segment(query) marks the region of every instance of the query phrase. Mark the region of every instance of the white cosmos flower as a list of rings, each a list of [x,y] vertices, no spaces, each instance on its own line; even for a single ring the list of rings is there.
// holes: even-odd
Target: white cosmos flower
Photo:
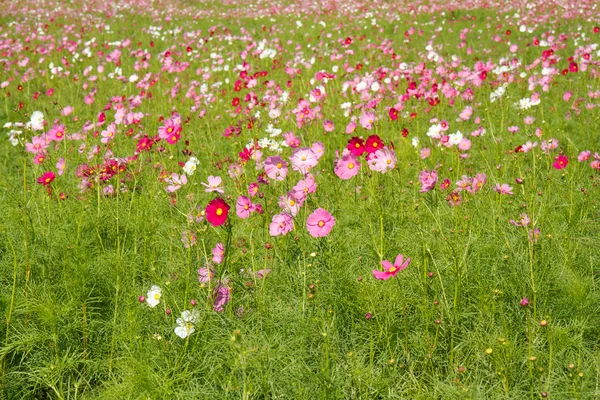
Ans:
[[[153,285],[149,291],[148,290],[146,301],[150,307],[154,308],[155,306],[159,304],[161,296],[162,296],[162,292],[160,287]]]
[[[40,111],[34,111],[31,116],[31,118],[28,124],[29,127],[34,130],[43,130],[44,128],[43,124],[44,122],[44,116],[42,112]]]
[[[191,312],[187,310],[183,311],[180,318],[176,321],[178,325],[174,331],[176,335],[183,339],[184,339],[193,333],[195,330],[194,324],[198,322],[199,316],[198,311],[194,309]]]

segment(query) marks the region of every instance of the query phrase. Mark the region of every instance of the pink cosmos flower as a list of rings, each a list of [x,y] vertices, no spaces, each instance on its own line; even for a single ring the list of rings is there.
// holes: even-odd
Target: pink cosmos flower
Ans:
[[[280,197],[278,204],[282,210],[282,212],[290,214],[292,217],[296,216],[300,209],[303,201],[299,201],[295,196],[293,192],[289,192],[289,193],[285,195]]]
[[[559,156],[555,157],[555,162],[552,164],[553,168],[558,169],[558,170],[563,169],[567,167],[569,161],[566,155],[557,155]]]
[[[279,156],[272,156],[265,159],[264,166],[265,172],[269,178],[274,179],[281,181],[284,180],[287,175],[288,171],[288,163]]]
[[[525,213],[521,213],[519,219],[520,217],[519,221],[516,221],[512,219],[509,220],[509,223],[515,226],[520,227],[525,227],[529,225],[531,221],[527,214]]]
[[[385,271],[374,270],[372,271],[375,278],[379,280],[386,280],[392,277],[395,277],[398,272],[405,269],[409,264],[411,260],[409,257],[405,260],[403,254],[398,254],[393,265],[387,260],[380,261]]]
[[[257,182],[253,182],[249,184],[248,189],[248,194],[253,197],[257,195],[259,191],[259,185]]]
[[[468,106],[466,106],[464,110],[460,113],[459,117],[464,121],[468,120],[471,118],[473,111],[472,107]]]
[[[35,136],[34,136],[31,143],[26,143],[25,146],[27,152],[33,153],[35,154],[40,152],[44,150],[49,146],[46,142],[46,141],[45,137],[39,136],[41,137]]]
[[[317,185],[313,176],[309,174],[304,179],[299,181],[293,188],[293,192],[296,199],[301,202],[304,202],[307,197],[309,193],[315,193]]]
[[[323,237],[328,235],[332,229],[335,224],[335,220],[333,216],[327,211],[321,208],[318,208],[308,217],[306,225],[310,235],[314,237]]]
[[[314,167],[318,164],[318,159],[316,155],[312,149],[306,148],[300,148],[295,150],[290,157],[291,164],[293,170],[306,174]]]
[[[423,169],[419,176],[419,181],[422,186],[420,192],[422,193],[430,191],[435,188],[435,186],[438,180],[438,176],[436,170],[428,171]]]
[[[74,109],[71,105],[64,107],[61,111],[61,115],[63,116],[67,116],[71,114],[74,110]]]
[[[395,152],[386,147],[369,155],[368,164],[370,169],[378,172],[385,173],[390,170],[394,168],[396,164],[396,159]]]
[[[112,122],[107,128],[106,130],[102,131],[101,135],[102,137],[101,142],[105,144],[106,144],[113,140],[116,133],[116,125]]]
[[[47,132],[46,136],[46,140],[49,141],[55,141],[59,142],[63,140],[65,137],[65,126],[62,124],[58,125],[56,124]]]
[[[375,121],[375,117],[374,113],[370,112],[366,112],[361,115],[361,116],[359,121],[362,127],[366,129],[371,130],[374,122]]]
[[[456,182],[457,187],[456,191],[460,192],[460,191],[464,190],[468,190],[472,185],[472,178],[469,177],[465,175],[464,174],[460,180]]]
[[[271,236],[285,235],[292,230],[294,226],[292,217],[289,214],[283,213],[279,214],[273,215],[272,221],[269,226],[269,232]]]
[[[334,129],[334,123],[330,120],[328,119],[324,121],[324,130],[327,132],[332,132]]]
[[[216,192],[224,195],[224,191],[222,185],[221,187],[222,182],[222,178],[219,176],[209,176],[208,179],[208,184],[203,182],[201,184],[206,187],[205,192],[209,193],[212,192]]]
[[[172,173],[171,177],[164,180],[168,185],[166,190],[169,194],[176,191],[188,182],[187,176],[185,174],[181,174],[181,177],[180,175],[176,173]]]
[[[215,287],[213,293],[214,301],[213,305],[213,309],[217,312],[224,312],[224,306],[230,302],[231,296],[231,289],[227,286],[220,283]]]
[[[347,134],[351,134],[355,132],[357,125],[354,121],[351,121],[347,126],[345,130],[346,135]]]
[[[236,212],[237,216],[243,219],[247,219],[250,215],[254,210],[254,206],[249,198],[245,196],[239,196],[237,200],[236,207]]]
[[[581,162],[586,161],[590,158],[591,154],[591,152],[589,151],[583,151],[579,154],[578,158],[578,162]]]
[[[181,135],[182,127],[175,118],[170,118],[164,121],[164,125],[158,128],[158,133],[160,138],[166,140],[170,144],[175,144],[179,139]]]
[[[220,242],[216,244],[216,245],[212,250],[212,261],[217,264],[221,264],[223,261],[225,252],[223,243]]]
[[[500,194],[514,195],[513,194],[515,193],[512,192],[513,188],[507,184],[504,183],[501,185],[497,183],[495,188],[494,190]]]
[[[461,205],[463,200],[462,195],[460,192],[455,191],[451,193],[446,197],[446,199],[451,207],[452,205],[452,207]]]
[[[214,272],[208,268],[204,267],[197,270],[198,274],[198,279],[200,284],[208,283],[214,276]]]
[[[292,148],[296,148],[300,146],[301,142],[299,138],[295,136],[296,135],[292,132],[288,132],[283,134],[283,137],[287,145]]]
[[[429,148],[422,148],[420,151],[420,158],[423,159],[423,160],[428,158],[431,154],[431,149]]]
[[[56,167],[58,171],[58,174],[59,176],[64,174],[65,168],[65,162],[64,158],[60,158],[56,164]]]
[[[319,159],[324,155],[325,149],[324,144],[320,142],[316,142],[312,144],[311,149],[318,159]]]
[[[358,174],[360,168],[360,164],[356,158],[353,154],[347,154],[340,159],[336,164],[334,171],[337,176],[342,180],[346,180],[350,179]]]
[[[478,192],[484,186],[487,181],[487,177],[485,173],[479,173],[474,177],[472,181],[472,185],[470,189],[467,189],[468,192],[474,193]]]

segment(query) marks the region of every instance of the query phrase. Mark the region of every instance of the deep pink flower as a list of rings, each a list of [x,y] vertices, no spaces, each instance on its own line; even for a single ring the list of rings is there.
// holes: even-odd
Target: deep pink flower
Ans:
[[[205,210],[205,215],[208,222],[214,226],[218,226],[222,225],[226,222],[228,214],[230,207],[224,200],[220,198],[216,198],[209,202]]]
[[[311,236],[316,237],[323,237],[328,235],[332,229],[335,224],[335,220],[333,216],[327,211],[321,208],[319,208],[310,215],[307,220],[306,226]]]
[[[44,186],[49,186],[51,182],[52,183],[56,176],[53,172],[49,171],[42,173],[42,175],[37,180],[38,183]]]
[[[380,261],[385,271],[374,270],[372,271],[375,278],[379,280],[386,280],[392,277],[395,277],[398,272],[405,269],[409,264],[411,260],[409,257],[405,260],[403,254],[398,254],[393,265],[387,260]]]
[[[555,157],[555,162],[552,164],[553,168],[558,169],[558,170],[563,169],[567,167],[569,161],[566,155],[557,155],[559,156]]]

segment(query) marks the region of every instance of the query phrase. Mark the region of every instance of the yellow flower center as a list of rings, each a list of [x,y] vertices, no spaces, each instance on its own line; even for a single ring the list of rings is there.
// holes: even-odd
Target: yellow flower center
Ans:
[[[294,200],[290,200],[289,203],[292,208],[295,204],[295,201]]]
[[[45,181],[45,183],[50,183],[51,182],[51,178],[46,178]]]
[[[276,165],[278,169],[281,169],[282,168],[282,164],[280,163],[279,163]]]
[[[323,227],[324,225],[324,221],[319,221],[318,224],[319,227]]]
[[[354,164],[353,163],[349,163],[348,166],[349,169],[353,169],[354,168]]]
[[[216,215],[219,216],[221,216],[223,214],[223,210],[220,208],[219,207],[216,211]]]
[[[375,141],[372,146],[375,147],[379,146],[378,145],[377,141],[376,143]]]
[[[387,165],[391,164],[391,159],[387,159],[386,162],[386,164],[389,164]]]
[[[169,127],[167,130],[168,133],[172,133],[173,129],[174,128]]]
[[[355,146],[357,149],[360,148],[360,144],[358,143],[356,143]]]
[[[396,271],[397,269],[399,269],[394,266],[390,267],[392,268],[389,268],[388,272],[392,273]]]
[[[154,296],[155,301],[156,300],[159,300],[160,296],[159,292],[158,294],[157,292]]]
[[[248,210],[249,209],[248,205],[244,205],[244,210]]]

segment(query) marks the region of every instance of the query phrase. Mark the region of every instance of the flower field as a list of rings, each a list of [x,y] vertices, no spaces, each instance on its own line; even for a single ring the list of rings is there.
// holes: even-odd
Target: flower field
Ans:
[[[593,1],[383,1],[288,0],[234,1],[123,0],[95,1],[23,0],[3,3],[0,12],[0,127],[0,311],[0,399],[538,399],[600,399],[600,5]]]

